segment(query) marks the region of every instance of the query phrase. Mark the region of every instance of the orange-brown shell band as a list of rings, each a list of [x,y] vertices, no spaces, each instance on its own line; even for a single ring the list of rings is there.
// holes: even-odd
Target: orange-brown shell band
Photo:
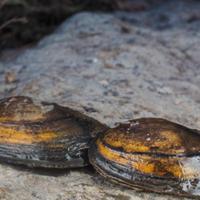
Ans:
[[[115,147],[107,143],[106,142],[102,137],[101,141],[104,146],[115,151],[119,153],[123,153],[133,155],[146,155],[154,157],[177,157],[175,158],[180,157],[187,157],[200,156],[200,152],[196,153],[192,153],[180,154],[168,154],[153,152],[128,152],[123,149],[123,147]]]
[[[91,163],[103,173],[104,171],[104,176],[110,176],[112,175],[118,177],[119,179],[123,179],[127,181],[130,181],[130,183],[133,181],[137,181],[138,178],[140,182],[142,179],[146,180],[149,178],[157,180],[166,180],[166,178],[164,177],[159,177],[153,176],[149,174],[145,174],[141,173],[141,171],[134,169],[131,167],[127,165],[123,165],[120,163],[114,162],[111,160],[109,160],[103,156],[102,155],[98,150],[95,149],[97,148],[96,143],[89,151],[89,156]],[[170,176],[167,180],[176,183],[178,179],[176,177],[170,178]],[[162,182],[158,183],[160,184],[164,183]]]
[[[22,130],[17,130],[11,127],[12,128],[6,127],[0,127],[0,144],[6,143],[15,144],[28,144],[44,142],[48,142],[53,140],[58,137],[58,133],[57,135],[56,132],[51,131],[47,131],[47,130],[43,132],[43,131],[36,133],[26,132],[28,131]]]
[[[5,118],[1,117],[0,118],[0,125],[6,125],[10,126],[8,125],[12,126],[19,125],[32,126],[37,125],[35,126],[40,125],[44,125],[52,122],[56,122],[61,120],[65,120],[68,118],[65,116],[61,117],[59,117],[52,119],[37,119],[29,121],[30,120],[21,120],[13,121],[13,119],[12,118],[4,117]]]
[[[99,154],[101,155],[107,160],[126,166],[128,166],[133,169],[139,171],[143,174],[147,174],[159,177],[174,178],[188,179],[199,178],[200,176],[200,170],[196,170],[193,165],[190,164],[196,162],[200,164],[197,158],[196,157],[182,158],[177,157],[161,158],[152,158],[151,156],[147,155],[140,155],[128,154],[121,152],[117,152],[112,149],[107,148],[98,138],[97,142],[96,142]]]

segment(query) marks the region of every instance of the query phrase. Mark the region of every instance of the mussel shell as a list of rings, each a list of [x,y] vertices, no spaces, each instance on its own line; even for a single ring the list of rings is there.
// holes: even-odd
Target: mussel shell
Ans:
[[[96,139],[89,150],[89,159],[93,166],[103,176],[113,181],[131,188],[137,188],[141,190],[167,194],[171,194],[190,197],[200,197],[200,135],[199,131],[188,128],[178,124],[163,119],[153,118],[143,118],[133,120],[125,124],[121,124],[114,128],[110,129]]]
[[[107,126],[98,122],[98,121],[70,108],[60,106],[54,103],[40,102],[31,98],[23,96],[17,96],[0,100],[0,160],[8,163],[21,164],[33,167],[63,168],[84,166],[88,164],[87,151],[91,139],[101,132],[106,130]]]

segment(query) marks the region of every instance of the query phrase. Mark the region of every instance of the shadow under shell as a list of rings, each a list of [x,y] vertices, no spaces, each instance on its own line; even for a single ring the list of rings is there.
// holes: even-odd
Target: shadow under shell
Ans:
[[[80,167],[88,165],[87,150],[91,139],[103,131],[107,130],[107,126],[98,122],[98,121],[70,108],[60,106],[54,103],[40,102],[31,98],[23,96],[17,96],[0,100],[0,160],[7,163],[20,164],[32,167],[63,168]]]

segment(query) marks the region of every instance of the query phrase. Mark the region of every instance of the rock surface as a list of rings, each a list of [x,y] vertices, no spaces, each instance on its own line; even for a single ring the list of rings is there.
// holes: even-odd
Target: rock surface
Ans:
[[[4,97],[12,95],[27,95],[48,101],[52,101],[75,108],[111,126],[117,122],[139,117],[161,117],[200,129],[200,87],[200,3],[196,1],[168,1],[151,10],[135,13],[118,12],[113,14],[93,13],[80,13],[68,20],[54,33],[41,41],[37,46],[23,52],[15,59],[9,60],[5,59],[0,62],[0,97]],[[175,197],[137,192],[111,183],[98,175],[90,168],[58,171],[34,170],[1,164],[0,169],[0,199],[7,200],[25,200],[29,199],[50,200],[91,200],[95,199],[108,200],[157,200],[176,199]]]

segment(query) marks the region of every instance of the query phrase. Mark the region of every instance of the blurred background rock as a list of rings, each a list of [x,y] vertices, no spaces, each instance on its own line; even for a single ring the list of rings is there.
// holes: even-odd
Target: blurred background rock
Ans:
[[[152,5],[157,4],[162,2],[162,0],[94,0],[56,0],[58,1],[52,0],[0,0],[0,49],[18,47],[22,45],[31,43],[39,40],[40,38],[48,33],[53,31],[58,24],[59,24],[65,19],[75,13],[83,10],[88,11],[112,11],[116,10],[135,11],[135,12],[144,10],[149,9]]]

